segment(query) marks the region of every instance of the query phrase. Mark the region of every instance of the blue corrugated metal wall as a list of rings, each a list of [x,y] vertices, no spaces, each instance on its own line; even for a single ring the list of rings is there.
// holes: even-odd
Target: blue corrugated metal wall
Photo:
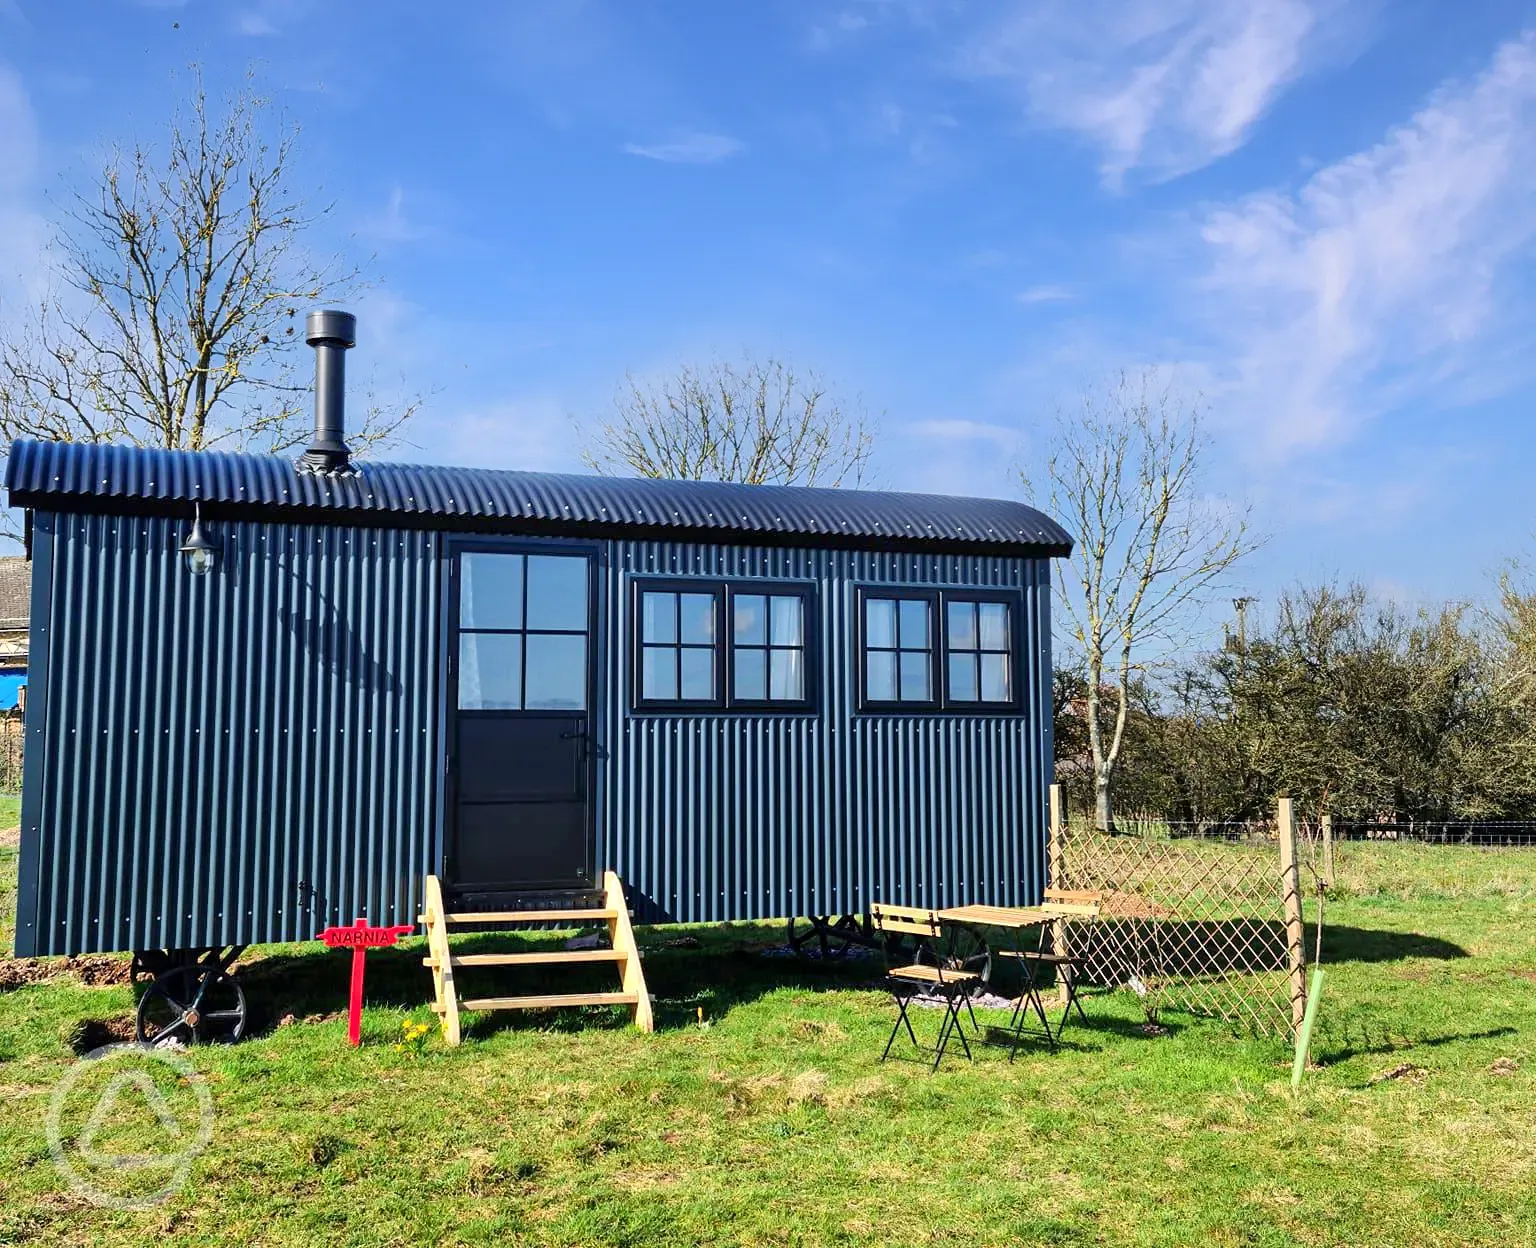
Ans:
[[[414,921],[424,875],[437,858],[437,787],[440,771],[437,536],[428,532],[266,524],[219,525],[222,566],[208,578],[192,578],[180,565],[181,520],[38,513],[33,662],[45,665],[29,714],[17,946],[25,954],[311,939],[325,923],[366,913],[375,922]]]
[[[442,860],[441,562],[446,533],[260,522],[218,525],[222,567],[201,581],[186,574],[178,555],[184,520],[38,513],[35,522],[33,686],[29,709],[17,947],[23,955],[308,939],[327,923],[365,914],[375,922],[412,922],[425,875]],[[873,898],[924,903],[1036,901],[1041,885],[1050,746],[1049,561],[640,542],[605,543],[599,605],[598,867],[618,870],[644,919],[713,920],[859,911]],[[821,711],[814,715],[631,715],[629,581],[635,573],[814,581],[819,591]],[[859,584],[1007,587],[1023,593],[1026,716],[855,714],[854,595]]]
[[[1043,882],[1046,794],[1051,779],[1049,561],[621,542],[610,553],[603,618],[609,638],[602,674],[601,779],[600,865],[615,868],[636,895],[641,917],[711,920],[862,911],[871,899],[938,905],[970,900],[1016,905],[1038,901]],[[635,574],[813,581],[820,601],[820,712],[816,715],[631,715],[629,579]],[[858,585],[1003,587],[1023,592],[1025,687],[1030,712],[1024,716],[856,714],[854,596]]]

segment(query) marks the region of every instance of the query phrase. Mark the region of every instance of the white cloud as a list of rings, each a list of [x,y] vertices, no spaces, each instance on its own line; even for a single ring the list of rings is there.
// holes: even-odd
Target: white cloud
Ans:
[[[1075,298],[1075,292],[1068,286],[1061,284],[1038,284],[1021,291],[1016,298],[1020,303],[1029,304],[1064,301]]]
[[[713,163],[724,160],[743,151],[743,143],[728,136],[691,131],[670,141],[653,144],[627,143],[623,150],[629,154],[666,163]]]
[[[430,236],[432,232],[429,228],[409,219],[405,211],[405,195],[402,187],[397,184],[392,187],[387,203],[379,212],[366,216],[358,225],[359,233],[385,243],[399,244],[419,241]]]
[[[906,428],[914,436],[933,439],[948,443],[987,443],[1007,448],[1016,447],[1023,438],[1019,430],[999,425],[965,419],[929,419],[910,423]]]
[[[1380,144],[1318,171],[1296,192],[1268,191],[1207,210],[1198,228],[1203,276],[1192,296],[1221,360],[1228,407],[1239,409],[1263,436],[1256,447],[1275,459],[1338,442],[1373,415],[1390,410],[1407,397],[1433,401],[1472,379],[1484,394],[1493,383],[1484,366],[1508,358],[1508,336],[1530,322],[1530,308],[1505,280],[1536,238],[1536,35],[1502,45],[1486,70],[1472,81],[1443,86],[1410,121],[1390,132]]]
[[[1020,95],[1031,118],[1042,124],[1079,133],[1103,149],[1101,173],[1107,186],[1118,187],[1127,173],[1140,168],[1165,179],[1203,166],[1238,148],[1282,91],[1308,68],[1309,54],[1321,35],[1330,34],[1343,0],[1051,0],[1014,13],[979,35],[961,62],[963,73],[997,81]]]

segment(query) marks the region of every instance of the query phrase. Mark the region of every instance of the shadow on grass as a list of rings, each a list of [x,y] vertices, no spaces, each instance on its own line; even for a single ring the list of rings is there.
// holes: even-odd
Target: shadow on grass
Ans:
[[[821,963],[763,956],[779,940],[761,930],[736,926],[693,930],[684,938],[660,929],[641,929],[642,957],[659,1029],[696,1023],[701,1009],[709,1020],[773,992],[786,989],[812,992],[876,986],[879,976],[879,961],[866,959]],[[251,1013],[248,1036],[269,1032],[285,1014],[303,1019],[346,1012],[349,990],[351,954],[319,950],[298,952],[251,953],[241,962],[240,975]],[[461,968],[455,973],[461,998],[612,991],[619,987],[613,966],[570,964],[555,966]],[[432,1001],[432,979],[422,960],[427,954],[424,940],[417,939],[367,954],[366,1004],[414,1011],[424,1009]],[[623,1007],[583,1007],[548,1011],[508,1011],[472,1016],[465,1029],[466,1036],[479,1037],[519,1029],[566,1031],[629,1027],[630,1019]],[[455,953],[535,951],[560,948],[565,934],[492,933],[455,939]]]
[[[1412,1036],[1360,1020],[1346,1020],[1325,1030],[1320,1024],[1313,1046],[1314,1060],[1321,1066],[1335,1065],[1355,1057],[1401,1053],[1424,1048],[1435,1048],[1456,1043],[1498,1038],[1518,1034],[1518,1028],[1506,1025],[1475,1031],[1459,1032],[1430,1036]]]
[[[823,962],[768,955],[782,944],[779,930],[766,924],[725,924],[713,927],[641,928],[638,932],[658,1028],[676,1028],[715,1018],[776,991],[822,992],[880,988],[881,962],[877,957],[854,957]],[[240,961],[240,977],[250,1010],[249,1037],[268,1033],[288,1014],[303,1020],[346,1013],[351,961],[348,952],[286,946],[268,952],[253,950]],[[457,972],[461,997],[612,991],[618,986],[613,967],[602,965],[568,964],[554,967],[470,968]],[[369,1006],[421,1011],[431,1003],[432,989],[424,939],[416,938],[395,947],[371,951],[367,956],[366,1000]],[[1408,933],[1330,926],[1324,932],[1326,962],[1379,962],[1410,958],[1464,958],[1468,952],[1449,941]],[[585,1007],[550,1011],[506,1011],[469,1018],[465,1034],[478,1037],[520,1029],[568,1031],[629,1026],[628,1013],[621,1007]],[[456,938],[458,953],[560,949],[564,933],[487,933]],[[1146,1039],[1137,1023],[1102,1017],[1085,1026]]]

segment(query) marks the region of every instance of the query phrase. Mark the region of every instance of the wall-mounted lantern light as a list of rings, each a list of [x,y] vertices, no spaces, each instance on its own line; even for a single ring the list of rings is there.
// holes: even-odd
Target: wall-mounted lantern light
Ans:
[[[217,551],[202,525],[200,513],[200,503],[194,503],[194,520],[187,538],[180,549],[188,569],[194,576],[203,576],[212,570],[215,564]]]

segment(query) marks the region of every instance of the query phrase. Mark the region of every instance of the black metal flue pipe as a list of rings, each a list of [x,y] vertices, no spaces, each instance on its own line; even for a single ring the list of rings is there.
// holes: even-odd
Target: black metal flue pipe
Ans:
[[[337,310],[317,310],[309,313],[306,325],[306,341],[315,351],[315,422],[312,440],[299,461],[301,467],[318,472],[345,472],[350,466],[350,453],[345,441],[345,375],[344,352],[355,345],[356,319],[353,314]]]

